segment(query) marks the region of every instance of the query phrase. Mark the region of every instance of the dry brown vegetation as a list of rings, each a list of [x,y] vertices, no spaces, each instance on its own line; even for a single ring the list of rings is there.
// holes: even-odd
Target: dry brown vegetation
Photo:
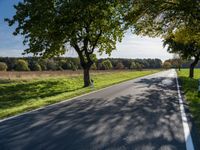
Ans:
[[[73,76],[82,75],[82,70],[73,71],[67,70],[69,71],[6,71],[0,71],[0,79],[7,79],[11,80],[22,79],[32,79],[43,78],[56,77],[61,76],[59,77],[68,76]],[[130,72],[130,70],[91,70],[91,74],[102,74],[116,72]]]

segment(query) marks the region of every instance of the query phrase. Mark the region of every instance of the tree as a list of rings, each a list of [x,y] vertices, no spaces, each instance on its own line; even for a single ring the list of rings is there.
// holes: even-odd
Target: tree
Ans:
[[[136,69],[136,63],[133,61],[130,66],[130,69]]]
[[[49,60],[47,62],[46,68],[47,66],[47,70],[49,70],[53,71],[58,70],[58,67],[56,63],[53,59]]]
[[[41,71],[42,69],[40,65],[37,61],[33,61],[31,62],[30,62],[29,66],[30,70],[35,71]]]
[[[0,62],[0,71],[6,71],[7,69],[8,68],[6,63],[2,62]]]
[[[193,78],[194,74],[194,68],[198,62],[200,57],[200,31],[199,33],[195,30],[187,27],[183,27],[183,28],[178,29],[173,33],[170,34],[165,37],[164,42],[164,46],[168,45],[167,50],[171,53],[175,53],[179,54],[182,58],[187,59],[195,58],[192,64],[191,62],[190,69],[189,77],[192,78]]]
[[[108,70],[113,68],[111,61],[107,59],[106,61],[105,59],[102,63],[102,66],[104,70]]]
[[[196,33],[196,37],[200,37],[200,1],[198,0],[151,0],[153,1],[147,0],[136,0],[132,1],[128,1],[132,7],[133,8],[129,10],[127,14],[126,19],[128,25],[133,27],[133,32],[137,34],[153,37],[160,37],[164,38],[175,31],[175,30],[185,28],[191,28]],[[195,56],[195,61],[191,64],[190,71],[190,77],[193,77],[193,73],[194,67],[197,64],[199,55],[197,51],[195,55],[192,50],[187,50],[188,52],[188,56],[191,55]]]
[[[93,63],[91,56],[95,50],[100,53],[100,54],[104,52],[110,55],[112,51],[116,48],[116,42],[121,40],[123,36],[125,28],[124,27],[122,8],[124,8],[117,1],[107,0],[109,1],[87,0],[77,0],[73,1],[65,0],[27,0],[19,3],[15,6],[16,12],[12,19],[5,19],[9,24],[11,26],[18,22],[18,25],[13,35],[21,34],[25,36],[24,43],[28,44],[29,48],[23,53],[31,53],[45,57],[51,57],[61,55],[65,53],[67,49],[66,45],[67,45],[74,49],[77,53],[80,59],[80,63],[84,71],[84,86],[86,87],[90,85],[90,79],[89,70]]]
[[[126,20],[128,25],[132,25],[134,33],[144,35],[148,35],[153,37],[167,34],[172,31],[183,26],[183,25],[188,27],[189,26],[199,31],[200,29],[199,22],[200,24],[200,1],[198,0],[151,0],[153,1],[147,0],[135,0],[133,1],[127,1],[131,4],[128,5],[132,5],[132,9],[129,9],[128,14],[127,12]]]
[[[18,59],[16,62],[15,67],[14,67],[16,71],[30,71],[30,69],[29,69],[27,61],[26,61],[22,59]]]
[[[96,63],[93,63],[93,65],[91,67],[92,70],[97,70],[97,68]]]
[[[118,62],[116,66],[115,65],[115,69],[124,69],[124,64],[123,66],[122,62]]]
[[[171,64],[169,61],[165,61],[163,64],[163,68],[166,69],[170,69],[172,65]]]
[[[173,64],[177,69],[178,67],[179,71],[181,70],[181,66],[183,61],[180,55],[178,54],[174,54],[173,59]]]

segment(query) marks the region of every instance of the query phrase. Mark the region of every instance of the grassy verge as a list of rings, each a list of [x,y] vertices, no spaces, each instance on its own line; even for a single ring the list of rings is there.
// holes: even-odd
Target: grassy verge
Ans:
[[[28,80],[4,80],[6,79],[0,81],[0,118],[4,118],[10,116],[11,116],[27,111],[51,104],[71,98],[92,91],[92,88],[82,88],[83,82],[81,74],[77,76],[57,77]],[[94,80],[95,90],[128,80],[147,75],[158,72],[160,70],[148,70],[146,71],[127,71],[104,73],[92,74],[92,79]]]
[[[199,69],[195,69],[194,74],[194,79],[191,79],[188,77],[189,73],[189,69],[182,69],[182,70],[178,72],[179,77],[181,81],[181,86],[182,84],[183,89],[191,111],[194,118],[195,122],[198,127],[198,128],[200,132],[200,96],[198,94],[198,80],[200,77],[200,71]]]

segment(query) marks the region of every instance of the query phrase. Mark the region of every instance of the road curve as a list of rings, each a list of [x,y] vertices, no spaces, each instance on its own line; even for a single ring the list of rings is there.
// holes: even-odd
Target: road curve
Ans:
[[[128,149],[139,150],[185,150],[186,148],[177,91],[176,80],[176,74],[174,70],[169,70],[125,82],[100,91],[83,96],[71,101],[68,101],[26,114],[7,120],[0,122],[0,150],[74,150],[100,150],[104,149],[115,150],[124,150]]]

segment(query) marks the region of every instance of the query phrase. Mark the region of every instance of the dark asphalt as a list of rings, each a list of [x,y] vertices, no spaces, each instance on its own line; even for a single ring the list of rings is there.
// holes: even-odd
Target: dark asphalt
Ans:
[[[69,101],[26,114],[19,117],[4,121],[0,123],[0,150],[100,150],[104,149],[115,150],[124,150],[128,149],[135,150],[186,150],[184,135],[179,106],[176,83],[175,74],[174,70],[171,70],[125,82],[103,90]]]

